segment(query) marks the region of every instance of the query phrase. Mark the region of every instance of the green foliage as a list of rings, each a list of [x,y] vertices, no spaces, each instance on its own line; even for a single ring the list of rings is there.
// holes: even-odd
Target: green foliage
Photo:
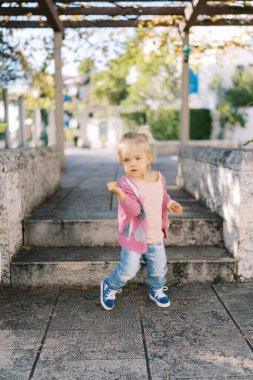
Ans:
[[[17,47],[10,44],[6,36],[0,30],[0,87],[7,88],[9,82],[12,82],[19,78],[24,77],[26,71],[28,71],[28,65],[26,60],[22,52]]]
[[[242,145],[244,146],[249,145],[247,144],[253,143],[253,139],[247,141]]]
[[[221,81],[221,77],[216,77],[213,83],[211,88],[217,92],[218,100],[218,105],[217,109],[219,113],[220,117],[220,123],[222,128],[229,124],[234,126],[238,124],[242,127],[244,127],[246,122],[246,115],[244,111],[239,110],[240,107],[245,109],[253,103],[253,75],[242,67],[238,67],[235,72],[232,78],[232,85],[229,89],[225,89],[222,85]]]
[[[138,112],[126,113],[121,113],[120,115],[123,120],[125,127],[126,130],[134,130],[139,126],[147,123],[147,112],[145,111],[136,111]]]
[[[7,126],[7,124],[3,122],[0,122],[0,134],[4,132],[5,132],[5,130]]]
[[[30,88],[29,92],[25,96],[26,106],[29,110],[33,110],[38,107],[41,109],[53,109],[54,107],[55,100],[54,83],[54,79],[53,75],[48,74],[42,71],[33,71],[32,74],[32,79],[30,84]],[[35,88],[38,93],[36,97],[35,97],[33,92]]]
[[[91,71],[94,67],[95,63],[93,59],[87,59],[83,61],[79,64],[79,66],[78,71],[79,69],[80,74],[85,74]]]
[[[232,79],[233,87],[225,91],[227,101],[231,103],[232,106],[237,107],[245,107],[251,103],[253,103],[253,75],[249,72],[239,67],[235,72]]]
[[[2,122],[0,122],[0,140],[4,140],[5,138],[5,132],[7,125],[6,123]]]
[[[119,105],[122,100],[126,99],[128,95],[126,83],[125,78],[127,74],[126,68],[123,67],[119,68],[115,63],[108,72],[104,71],[97,74],[96,76],[92,75],[90,80],[95,84],[92,90],[92,97],[96,99],[101,101],[107,98],[108,102],[113,105]]]
[[[160,42],[157,36],[152,36],[148,33],[138,31],[135,35],[127,44],[125,52],[109,62],[107,69],[98,73],[92,75],[91,79],[93,86],[93,99],[101,101],[105,100],[111,104],[125,104],[130,105],[143,104],[149,107],[151,102],[156,102],[159,106],[163,107],[174,100],[179,96],[179,86],[178,75],[176,67],[176,57],[174,53],[170,51],[167,43],[165,43],[163,38]],[[152,42],[154,46],[147,53],[146,49],[148,45],[152,45]],[[135,74],[135,78],[131,78],[131,72],[134,68]]]
[[[220,116],[220,124],[223,129],[225,127],[227,123],[234,126],[238,124],[242,127],[244,127],[246,122],[246,116],[243,112],[239,113],[238,108],[233,106],[230,102],[226,101],[220,104],[219,104],[217,108],[219,112]]]
[[[209,139],[211,134],[212,126],[212,120],[211,116],[210,111],[209,109],[191,109],[190,112],[190,139],[197,140]]]
[[[125,113],[121,114],[125,123],[126,129],[130,130],[137,129],[141,124],[150,123],[153,137],[157,140],[175,140],[179,139],[180,123],[180,111],[177,109],[160,109],[155,111],[151,110],[129,113]],[[212,121],[209,109],[190,109],[190,138],[196,140],[209,139],[210,137],[212,126]]]
[[[173,109],[161,109],[149,112],[148,122],[150,123],[153,136],[156,140],[177,140],[179,137],[179,110]]]

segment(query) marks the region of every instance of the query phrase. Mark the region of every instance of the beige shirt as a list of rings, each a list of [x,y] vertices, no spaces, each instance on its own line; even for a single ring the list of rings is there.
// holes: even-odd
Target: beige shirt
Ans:
[[[135,180],[138,188],[140,192],[141,198],[142,199],[147,222],[147,243],[155,243],[160,241],[163,239],[162,224],[162,213],[163,191],[163,186],[160,174],[159,178],[156,182],[148,183],[150,182],[145,182],[141,180]]]

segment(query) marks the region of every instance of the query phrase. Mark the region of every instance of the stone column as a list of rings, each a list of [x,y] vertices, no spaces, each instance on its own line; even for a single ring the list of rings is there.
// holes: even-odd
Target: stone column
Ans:
[[[89,116],[88,118],[89,111],[87,110],[80,110],[78,114],[78,118],[80,125],[80,138],[82,142],[82,147],[85,148],[90,148],[90,142],[88,141],[87,132],[87,127]]]
[[[34,145],[36,148],[39,144],[39,139],[41,128],[41,118],[40,109],[38,108],[37,107],[34,111],[34,124],[33,137]]]
[[[24,97],[22,96],[20,96],[18,101],[19,107],[19,122],[20,140],[20,146],[22,147],[26,147],[27,145],[27,135],[24,121],[25,119],[25,112],[24,101]]]
[[[186,50],[189,48],[189,32],[185,31],[183,39],[183,48],[182,71],[182,76],[181,99],[181,104],[180,127],[180,138],[181,144],[187,144],[189,140],[189,62],[188,64],[189,53],[190,52]]]
[[[56,135],[56,146],[60,153],[60,164],[62,170],[65,166],[64,159],[64,110],[63,106],[64,102],[63,93],[62,67],[61,52],[62,40],[62,36],[61,32],[54,32],[54,48],[55,70],[55,98],[56,106],[55,113]]]
[[[48,113],[48,137],[49,141],[48,145],[51,146],[56,145],[56,134],[55,117],[55,112],[53,110],[49,110]]]

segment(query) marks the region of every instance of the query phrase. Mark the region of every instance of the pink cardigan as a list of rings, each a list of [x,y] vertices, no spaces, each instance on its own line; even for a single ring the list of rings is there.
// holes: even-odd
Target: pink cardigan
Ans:
[[[117,184],[123,191],[127,195],[124,201],[119,199],[118,216],[119,242],[121,247],[140,253],[147,253],[147,244],[146,240],[147,224],[142,200],[137,186],[132,178],[126,175],[119,180]],[[171,197],[167,194],[165,178],[161,175],[163,186],[164,196],[163,194],[162,215],[162,226],[164,237],[167,237],[167,230],[169,226],[168,212],[166,207]]]

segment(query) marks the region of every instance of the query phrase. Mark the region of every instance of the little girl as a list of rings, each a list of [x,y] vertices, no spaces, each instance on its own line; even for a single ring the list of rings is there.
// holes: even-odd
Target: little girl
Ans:
[[[121,248],[121,259],[118,265],[111,273],[109,277],[101,282],[101,304],[107,310],[111,310],[114,306],[116,293],[122,291],[121,287],[136,275],[140,268],[140,260],[142,256],[147,264],[147,274],[150,287],[150,297],[159,307],[168,307],[171,303],[165,292],[168,288],[164,286],[166,282],[165,275],[167,271],[167,258],[163,241],[163,237],[167,237],[167,229],[169,225],[168,210],[176,214],[182,214],[182,206],[171,199],[166,190],[166,181],[161,173],[149,169],[152,159],[149,137],[152,137],[147,126],[143,126],[136,132],[129,132],[123,135],[120,141],[118,149],[119,160],[126,174],[117,182],[111,182],[107,184],[109,190],[117,196],[119,201],[118,214],[119,240]]]

